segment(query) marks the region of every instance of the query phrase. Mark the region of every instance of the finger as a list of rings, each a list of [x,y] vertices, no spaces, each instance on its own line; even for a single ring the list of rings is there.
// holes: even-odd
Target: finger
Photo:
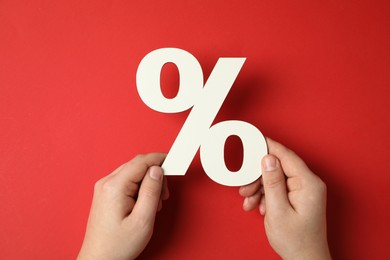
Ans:
[[[163,183],[162,194],[161,196],[162,200],[166,200],[168,199],[170,194],[169,193],[168,185],[167,183],[167,179],[164,175],[163,179]]]
[[[112,176],[112,185],[116,186],[120,191],[125,190],[127,195],[133,197],[137,194],[139,184],[144,177],[149,167],[156,165],[161,165],[167,155],[163,153],[151,153],[144,155],[139,155],[125,164],[124,164],[122,168]]]
[[[158,212],[162,210],[162,201],[160,198],[157,210]]]
[[[261,194],[264,195],[264,187],[262,186],[261,185],[260,190]]]
[[[262,178],[260,178],[255,181],[247,185],[240,187],[239,192],[240,195],[245,197],[249,197],[253,195],[261,188],[262,184]]]
[[[255,194],[249,197],[246,197],[243,204],[243,209],[246,211],[250,211],[258,207],[259,205],[262,194],[261,193],[259,189]]]
[[[271,155],[266,155],[262,160],[262,165],[263,175],[262,173],[264,191],[265,195],[265,199],[266,211],[273,214],[279,214],[289,208],[291,208],[287,195],[287,189],[286,185],[285,176],[280,165],[279,160],[275,156]]]
[[[163,173],[161,167],[157,166],[151,166],[142,182],[138,196],[137,200],[132,213],[132,217],[142,220],[142,222],[151,225],[153,224],[160,200],[162,188],[163,177]]]
[[[303,187],[303,179],[298,177],[291,177],[287,179],[287,186],[288,192],[292,192],[301,190]]]
[[[283,170],[287,177],[302,176],[309,175],[313,175],[313,174],[302,159],[296,154],[291,150],[287,148],[281,144],[267,137],[267,144],[269,149],[269,153],[279,158],[280,162],[282,166]]]
[[[261,215],[265,215],[266,213],[266,206],[265,197],[264,194],[261,198],[260,202],[259,209]]]
[[[114,175],[123,169],[123,167],[127,164],[125,163],[121,165],[117,168],[110,174],[108,175]]]

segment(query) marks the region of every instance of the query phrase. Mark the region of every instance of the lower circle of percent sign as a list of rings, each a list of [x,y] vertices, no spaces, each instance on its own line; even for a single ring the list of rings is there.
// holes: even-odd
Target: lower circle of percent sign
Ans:
[[[235,120],[224,121],[211,126],[213,121],[222,105],[246,59],[247,58],[219,58],[205,85],[201,66],[195,57],[188,52],[177,48],[162,48],[153,51],[146,55],[139,64],[136,77],[136,82],[139,95],[145,104],[154,110],[165,113],[177,113],[192,108],[192,109],[170,150],[162,166],[165,175],[185,175],[197,151],[200,146],[200,157],[202,165],[207,175],[217,183],[228,186],[240,186],[251,183],[262,175],[260,163],[262,157],[267,154],[267,147],[265,139],[261,132],[254,126],[246,122]],[[226,166],[224,158],[224,150],[226,139],[233,135],[238,136],[242,142],[244,155],[241,167],[237,172],[231,172]],[[179,90],[175,98],[167,99],[162,92],[160,82],[161,70],[166,63],[173,63],[177,66],[180,78],[179,83]]]

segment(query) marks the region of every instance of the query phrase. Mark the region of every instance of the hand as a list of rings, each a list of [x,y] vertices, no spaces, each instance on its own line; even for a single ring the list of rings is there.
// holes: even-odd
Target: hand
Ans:
[[[152,154],[140,155],[116,169],[115,171],[98,181],[95,185],[94,195],[84,240],[78,259],[133,259],[137,257],[146,246],[152,236],[156,212],[162,208],[162,200],[169,198],[169,193],[163,173],[160,167],[166,155],[159,153]]]
[[[246,197],[243,206],[244,210],[251,210],[259,206],[260,213],[265,216],[264,224],[268,239],[273,249],[284,259],[331,259],[327,243],[326,226],[326,187],[319,177],[312,173],[303,161],[293,152],[282,145],[268,138],[269,155],[265,156],[262,161],[262,178],[250,184],[240,188],[240,194]]]

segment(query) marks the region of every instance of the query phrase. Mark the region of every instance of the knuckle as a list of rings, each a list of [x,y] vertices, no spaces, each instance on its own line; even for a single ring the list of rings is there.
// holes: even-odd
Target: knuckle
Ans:
[[[160,193],[158,189],[155,187],[151,185],[147,185],[149,186],[144,186],[143,192],[144,196],[148,198],[149,199],[154,199],[158,197],[160,197]]]
[[[291,177],[287,179],[286,183],[289,190],[290,191],[294,191],[302,189],[302,185],[303,186],[305,185],[305,181],[299,178],[297,178]]]
[[[278,153],[282,154],[288,157],[292,157],[296,156],[296,153],[292,150],[284,146],[280,146],[282,147],[278,147]]]
[[[99,192],[101,189],[104,181],[105,180],[101,179],[97,181],[96,181],[94,185],[94,190],[95,192]]]
[[[322,197],[326,196],[327,190],[326,184],[317,176],[315,176],[315,178],[306,184],[309,185],[310,185],[312,193],[312,194],[316,194],[317,197]]]
[[[263,185],[267,188],[273,188],[279,186],[283,184],[285,180],[284,181],[284,176],[271,176],[273,177],[263,178]]]
[[[135,156],[130,162],[131,163],[137,163],[144,160],[146,156],[145,154],[139,154]]]
[[[306,171],[306,172],[310,171],[311,172],[307,166],[307,165],[300,157],[296,156],[295,159],[296,168],[301,170],[302,171]]]
[[[317,184],[317,189],[322,193],[326,193],[327,189],[325,182],[324,182],[319,178],[318,178],[317,182],[316,186]]]
[[[285,154],[288,154],[290,156],[294,156],[294,157],[298,155],[292,150],[288,148],[284,147],[283,149]]]
[[[146,162],[147,160],[147,154],[137,154],[130,162],[129,160],[129,164],[133,166],[133,167],[140,168],[148,168],[148,166]]]
[[[99,186],[99,191],[103,193],[112,193],[115,189],[116,191],[116,186],[114,182],[110,179],[106,180],[102,183]]]

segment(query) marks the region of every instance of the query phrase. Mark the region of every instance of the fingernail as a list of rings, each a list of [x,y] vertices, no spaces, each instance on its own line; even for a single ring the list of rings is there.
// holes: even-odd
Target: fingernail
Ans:
[[[160,181],[162,177],[162,172],[161,168],[157,167],[151,167],[149,171],[150,177],[155,180]]]
[[[274,171],[277,167],[277,162],[275,157],[272,156],[268,156],[264,158],[264,167],[265,171]]]

